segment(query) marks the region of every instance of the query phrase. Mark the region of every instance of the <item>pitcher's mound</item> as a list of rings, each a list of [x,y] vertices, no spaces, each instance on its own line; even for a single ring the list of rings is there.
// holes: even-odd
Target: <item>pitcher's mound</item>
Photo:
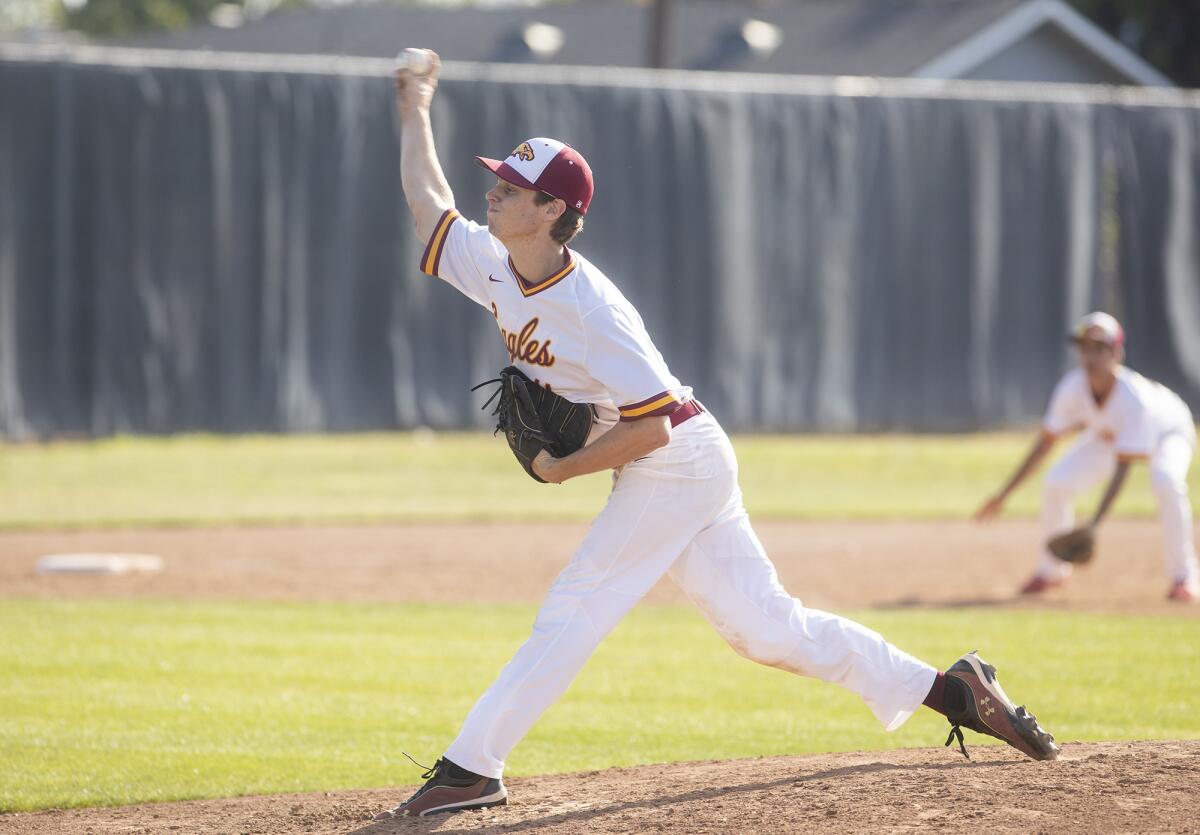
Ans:
[[[970,763],[945,748],[661,765],[509,780],[510,806],[449,816],[371,823],[371,815],[408,797],[409,788],[302,795],[285,795],[0,816],[0,832],[45,833],[308,833],[525,832],[582,833],[863,832],[932,830],[1030,832],[1200,831],[1194,793],[1200,782],[1200,741],[1157,741],[1065,745],[1061,760],[1047,763],[1030,762],[1004,746],[974,747]]]

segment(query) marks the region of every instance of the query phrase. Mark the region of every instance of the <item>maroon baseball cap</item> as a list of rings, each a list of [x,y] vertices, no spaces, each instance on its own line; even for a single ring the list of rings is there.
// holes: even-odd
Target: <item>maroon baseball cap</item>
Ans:
[[[593,195],[593,179],[590,167],[581,154],[570,146],[557,140],[539,137],[522,142],[504,161],[477,156],[476,161],[502,179],[520,187],[544,192],[565,202],[569,207],[585,215]]]

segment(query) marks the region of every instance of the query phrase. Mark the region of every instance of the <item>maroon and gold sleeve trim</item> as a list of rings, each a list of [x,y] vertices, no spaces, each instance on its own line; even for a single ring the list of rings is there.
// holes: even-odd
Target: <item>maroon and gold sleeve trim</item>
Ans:
[[[669,415],[682,405],[680,400],[672,393],[667,391],[633,404],[619,407],[620,421],[630,421],[648,417]]]
[[[1144,453],[1117,453],[1117,461],[1124,463],[1136,463],[1149,460],[1149,455]]]
[[[442,215],[429,239],[420,262],[420,268],[422,272],[431,276],[438,277],[438,269],[450,227],[460,215],[455,209],[448,209]]]

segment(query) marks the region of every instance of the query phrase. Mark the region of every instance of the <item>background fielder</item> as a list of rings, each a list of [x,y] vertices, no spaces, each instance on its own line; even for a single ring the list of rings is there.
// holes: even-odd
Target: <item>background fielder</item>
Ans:
[[[888,644],[880,635],[846,619],[806,608],[783,589],[743,509],[734,452],[725,433],[670,370],[651,340],[638,313],[598,268],[566,246],[581,226],[594,192],[590,168],[579,153],[555,139],[537,138],[520,143],[505,160],[475,158],[497,176],[487,196],[487,227],[462,219],[435,156],[428,112],[438,76],[437,58],[430,53],[429,73],[414,74],[411,63],[395,73],[402,128],[401,177],[419,237],[428,242],[420,265],[493,313],[510,362],[528,376],[573,401],[594,405],[598,421],[587,446],[558,460],[543,452],[534,460],[535,475],[555,484],[593,471],[615,470],[613,492],[541,606],[529,638],[472,709],[459,733],[414,797],[379,816],[418,815],[503,804],[508,794],[501,779],[507,755],[567,687],[598,644],[666,572],[737,652],[760,663],[841,684],[860,695],[886,729],[897,728],[923,703],[947,715],[961,743],[960,725],[1000,738],[1032,757],[1049,760],[1058,754],[1052,739],[1024,709],[1012,705],[995,679],[994,670],[970,652],[944,673]]]
[[[1040,433],[1028,455],[1001,491],[981,508],[976,518],[984,522],[999,514],[1008,496],[1035,470],[1061,435],[1081,429],[1081,436],[1046,475],[1042,509],[1043,529],[1047,540],[1074,527],[1074,498],[1109,478],[1109,483],[1097,510],[1088,523],[1093,528],[1104,518],[1123,486],[1130,464],[1146,460],[1163,530],[1165,566],[1170,584],[1167,599],[1193,603],[1200,599],[1200,571],[1195,550],[1193,520],[1186,478],[1196,444],[1195,424],[1187,406],[1173,391],[1123,366],[1125,334],[1117,320],[1107,313],[1095,312],[1080,319],[1070,337],[1077,348],[1079,366],[1066,374],[1054,389]],[[1021,594],[1038,594],[1065,582],[1073,567],[1045,550],[1032,577],[1021,587]]]

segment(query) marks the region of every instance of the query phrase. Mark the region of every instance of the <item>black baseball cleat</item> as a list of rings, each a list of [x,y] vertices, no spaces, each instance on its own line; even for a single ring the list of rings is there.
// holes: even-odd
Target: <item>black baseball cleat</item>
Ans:
[[[427,816],[435,814],[493,807],[507,804],[507,793],[501,778],[490,778],[467,771],[442,757],[421,776],[428,781],[411,798],[393,809],[382,812],[374,816],[375,821],[408,816]]]
[[[963,755],[969,758],[964,744],[961,727],[998,738],[1036,760],[1056,760],[1060,751],[1053,738],[1023,706],[1015,707],[998,683],[994,666],[987,664],[973,651],[961,657],[945,674],[947,715],[952,728],[945,744],[949,746],[956,736]]]

